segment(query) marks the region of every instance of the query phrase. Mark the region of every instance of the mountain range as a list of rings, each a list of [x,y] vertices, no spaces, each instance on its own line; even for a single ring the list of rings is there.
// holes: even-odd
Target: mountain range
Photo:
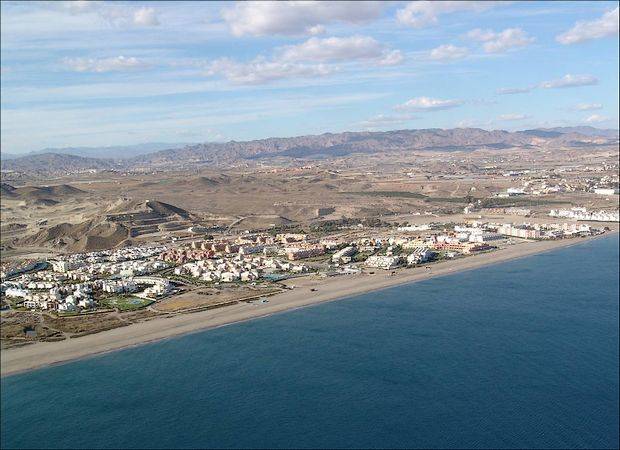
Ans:
[[[50,153],[32,154],[12,159],[2,159],[1,170],[43,175],[94,170],[120,170],[195,167],[202,164],[220,166],[242,161],[281,158],[316,159],[321,158],[342,157],[353,154],[369,154],[411,151],[471,151],[483,148],[491,149],[555,147],[588,147],[618,143],[618,130],[602,130],[591,127],[561,127],[510,132],[502,130],[486,130],[475,128],[401,130],[381,132],[353,132],[333,133],[285,138],[270,138],[243,142],[209,143],[186,145],[120,158],[100,158],[70,154]]]

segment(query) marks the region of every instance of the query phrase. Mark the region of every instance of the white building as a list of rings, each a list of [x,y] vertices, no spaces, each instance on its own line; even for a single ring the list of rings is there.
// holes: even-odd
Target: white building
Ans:
[[[469,242],[488,242],[492,241],[506,239],[503,235],[499,233],[485,232],[479,233],[472,233],[469,237]]]
[[[29,292],[25,290],[17,288],[9,288],[5,290],[5,295],[8,297],[22,298],[26,298],[29,294]]]
[[[375,255],[368,257],[365,263],[367,267],[380,268],[380,269],[389,270],[395,268],[399,266],[401,262],[401,258],[398,256],[386,256]]]
[[[72,270],[74,265],[69,262],[70,261],[58,260],[51,260],[50,263],[52,265],[53,271],[58,272],[64,273],[70,270]]]
[[[596,188],[595,190],[594,188],[594,193],[600,195],[611,196],[619,193],[619,189],[609,188]]]
[[[412,253],[407,256],[407,264],[410,265],[418,264],[426,262],[430,260],[434,257],[435,253],[428,248],[418,248]]]
[[[338,251],[332,255],[332,261],[335,263],[341,262],[341,260],[349,259],[347,260],[349,261],[343,261],[346,262],[350,261],[352,256],[357,252],[357,248],[353,246],[348,246]]]

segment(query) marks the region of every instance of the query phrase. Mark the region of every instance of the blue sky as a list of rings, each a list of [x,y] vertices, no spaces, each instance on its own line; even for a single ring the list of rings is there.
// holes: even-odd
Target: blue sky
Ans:
[[[170,2],[1,2],[1,150],[17,153],[48,147],[121,145],[149,142],[190,142],[239,140],[329,132],[465,126],[511,130],[538,127],[585,125],[618,128],[618,2],[419,2],[239,2],[190,3]]]

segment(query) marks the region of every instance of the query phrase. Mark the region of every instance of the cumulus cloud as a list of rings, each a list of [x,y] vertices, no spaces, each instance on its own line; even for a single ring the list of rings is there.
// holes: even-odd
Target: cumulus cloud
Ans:
[[[498,117],[498,120],[503,121],[519,121],[524,120],[530,118],[530,116],[523,114],[503,114]]]
[[[598,114],[594,114],[592,115],[591,115],[584,120],[587,123],[599,123],[607,121],[609,119],[606,117]]]
[[[479,28],[469,31],[466,36],[471,39],[476,41],[483,42],[483,49],[488,53],[502,53],[512,49],[524,47],[535,41],[535,38],[529,36],[525,31],[520,28],[509,28],[499,32],[495,32],[492,30],[483,30]]]
[[[396,109],[401,110],[431,111],[448,109],[460,106],[463,102],[460,100],[451,100],[437,99],[426,97],[416,97],[418,98],[413,98],[402,104],[397,106]]]
[[[602,38],[617,35],[619,32],[619,7],[605,13],[601,18],[590,21],[579,21],[569,30],[557,36],[556,39],[559,43],[566,45],[583,42],[589,40]]]
[[[577,75],[567,74],[559,79],[549,81],[541,82],[540,87],[545,89],[562,88],[576,87],[583,86],[594,85],[598,84],[598,79],[591,75]]]
[[[386,127],[390,126],[405,123],[419,118],[415,116],[410,114],[406,114],[388,115],[380,114],[364,121],[359,124],[363,127],[371,129],[378,128]]]
[[[134,12],[133,17],[133,24],[140,26],[155,26],[159,25],[159,21],[155,11],[153,8],[143,7]]]
[[[399,64],[404,58],[400,50],[390,50],[371,37],[357,35],[348,37],[334,37],[324,38],[312,37],[299,44],[286,46],[277,49],[271,58],[260,56],[249,62],[242,62],[229,58],[221,58],[207,64],[207,75],[219,75],[236,84],[263,84],[286,78],[306,78],[326,76],[339,69],[331,63],[342,62],[358,62],[362,61],[385,66]]]
[[[477,1],[414,1],[409,3],[403,8],[397,11],[396,17],[399,23],[416,28],[437,24],[440,15],[461,11],[481,11],[489,8],[493,6],[493,2]]]
[[[229,8],[223,8],[222,16],[235,36],[251,35],[258,36],[277,34],[282,35],[298,35],[317,34],[324,31],[324,25],[333,22],[343,22],[355,24],[364,23],[378,18],[384,5],[380,2],[358,2],[336,1],[327,2],[295,1],[280,2],[276,1],[241,1]]]
[[[602,109],[603,105],[599,103],[580,103],[582,104],[577,104],[574,108],[575,110],[582,111],[587,111],[598,110]]]
[[[116,71],[127,71],[143,69],[148,67],[148,64],[143,60],[133,57],[127,57],[120,55],[122,56],[107,58],[65,58],[63,61],[64,65],[70,70],[78,72],[89,72],[100,73]]]
[[[496,93],[500,95],[511,95],[515,94],[528,93],[532,91],[533,87],[525,87],[521,88],[501,88],[496,90]]]
[[[469,50],[465,47],[458,47],[451,44],[445,44],[435,48],[430,51],[430,58],[436,60],[442,61],[453,60],[461,59],[465,57],[469,54]]]
[[[259,57],[249,62],[240,62],[227,58],[223,58],[213,61],[208,68],[207,75],[219,75],[236,84],[256,85],[263,84],[287,78],[298,77],[304,78],[326,76],[334,70],[323,64],[302,64],[284,61],[269,61],[262,57]]]
[[[284,47],[280,53],[280,59],[287,61],[312,61],[316,62],[339,61],[366,60],[375,60],[378,64],[385,65],[394,65],[400,63],[403,59],[402,53],[397,50],[388,50],[381,44],[372,37],[356,35],[349,37],[331,37],[322,39],[314,37],[300,44]]]

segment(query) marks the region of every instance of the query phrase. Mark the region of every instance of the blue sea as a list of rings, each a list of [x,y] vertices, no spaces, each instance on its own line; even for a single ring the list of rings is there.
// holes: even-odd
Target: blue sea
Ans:
[[[618,236],[610,237],[527,258],[363,295],[9,377],[1,380],[1,444],[3,448],[354,448],[385,447],[428,448],[619,448]]]

